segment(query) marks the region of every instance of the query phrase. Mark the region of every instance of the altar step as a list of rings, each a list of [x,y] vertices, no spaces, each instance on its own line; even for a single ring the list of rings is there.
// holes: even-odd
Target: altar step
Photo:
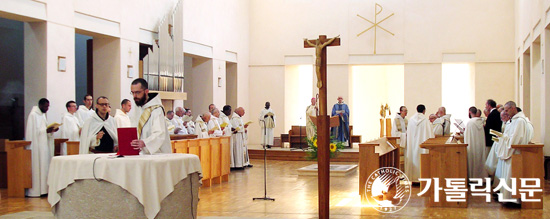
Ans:
[[[278,149],[268,149],[266,152],[266,156],[267,160],[295,161],[308,161],[306,152],[301,150],[297,150],[291,151],[288,149],[285,150],[276,148]],[[342,151],[338,157],[330,159],[331,161],[336,162],[359,162],[359,152],[355,151]],[[263,149],[248,149],[250,159],[263,159],[264,153]]]

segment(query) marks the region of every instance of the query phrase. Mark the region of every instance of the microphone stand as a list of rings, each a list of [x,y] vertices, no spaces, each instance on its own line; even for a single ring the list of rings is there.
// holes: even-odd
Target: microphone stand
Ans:
[[[266,148],[265,139],[267,135],[266,130],[265,120],[260,120],[264,125],[264,141],[262,145],[263,145],[264,153],[264,197],[261,197],[253,198],[253,201],[258,200],[264,200],[275,201],[275,199],[267,196],[267,186],[266,167]]]

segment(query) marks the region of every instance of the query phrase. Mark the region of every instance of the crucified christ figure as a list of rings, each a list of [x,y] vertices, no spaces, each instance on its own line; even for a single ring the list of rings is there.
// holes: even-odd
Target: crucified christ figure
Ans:
[[[317,87],[320,88],[322,87],[321,72],[321,57],[322,49],[333,42],[335,39],[339,38],[340,35],[339,35],[335,37],[327,40],[325,43],[321,43],[319,39],[317,39],[315,44],[314,44],[308,41],[310,40],[304,39],[304,41],[310,46],[315,47],[316,53],[316,61],[315,61],[317,80]]]

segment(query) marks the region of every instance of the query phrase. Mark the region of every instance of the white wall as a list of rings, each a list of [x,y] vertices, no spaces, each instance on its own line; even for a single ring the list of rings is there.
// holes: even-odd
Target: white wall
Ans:
[[[119,55],[121,39],[117,38],[100,38],[96,37],[93,41],[93,68],[94,74],[93,78],[94,90],[93,94],[94,100],[94,109],[96,100],[100,96],[105,96],[108,98],[113,110],[120,107],[121,98],[120,91],[123,86],[117,73],[121,71],[122,66],[120,64],[120,53]],[[129,88],[129,85],[125,86]]]
[[[515,93],[519,97],[518,104],[527,110],[525,112],[530,118],[535,130],[534,142],[540,142],[545,144],[544,151],[545,156],[550,156],[550,134],[547,133],[550,128],[550,99],[548,94],[550,91],[550,77],[546,69],[550,66],[550,60],[548,60],[550,55],[550,0],[541,0],[523,1],[515,0],[515,22],[516,26],[515,55],[516,59],[520,62],[516,62],[515,79]],[[523,83],[519,80],[523,77]]]
[[[206,111],[208,104],[213,103],[220,109],[226,104],[226,82],[228,81],[226,77],[226,52],[230,51],[237,54],[237,65],[236,69],[238,93],[236,97],[236,102],[237,106],[231,106],[235,109],[240,106],[248,110],[248,97],[249,48],[249,7],[250,1],[246,0],[208,0],[204,1],[194,0],[183,0],[184,14],[184,39],[190,42],[208,47],[212,50],[211,61],[211,67],[209,71],[201,72],[206,79],[200,86],[206,86],[209,91],[200,97],[206,101],[211,101],[204,107],[195,105],[191,108],[197,108],[194,112],[195,116],[200,112]],[[218,88],[218,77],[221,77],[222,86]],[[187,82],[185,90],[196,90],[197,84],[193,84],[193,89],[187,89]],[[249,120],[249,111],[245,115],[245,120]],[[184,101],[187,108],[188,101]],[[202,55],[198,54],[189,53],[192,55]]]
[[[417,105],[421,103],[425,104],[428,112],[435,112],[441,104],[441,67],[443,60],[443,54],[474,54],[474,59],[470,61],[481,68],[480,75],[475,77],[475,100],[491,98],[507,100],[513,99],[513,93],[507,91],[499,92],[499,86],[491,82],[485,83],[477,79],[496,77],[505,84],[514,80],[513,75],[515,29],[514,24],[514,2],[494,0],[483,1],[469,0],[464,1],[414,0],[394,0],[381,2],[372,0],[363,1],[355,0],[321,0],[314,3],[310,1],[288,1],[265,0],[251,2],[250,7],[250,85],[260,83],[253,74],[265,74],[274,70],[283,71],[285,64],[285,57],[314,55],[314,49],[303,49],[303,38],[315,39],[320,35],[331,37],[341,35],[341,46],[327,48],[328,100],[329,109],[340,94],[353,107],[352,80],[350,67],[354,65],[398,64],[404,66],[404,102],[413,115]],[[394,15],[379,25],[395,34],[394,36],[380,29],[377,30],[377,38],[376,55],[373,55],[374,45],[373,29],[357,37],[361,31],[370,27],[370,23],[358,17],[359,14],[373,22],[375,2],[384,7],[376,20],[380,20],[393,13]],[[262,109],[263,102],[255,99],[264,97],[254,93],[261,92],[250,87],[250,109]],[[259,138],[249,134],[250,144],[259,144]],[[351,124],[362,122],[353,120],[355,112],[351,112]],[[269,87],[280,87],[285,85],[269,85]],[[282,134],[275,129],[275,136]],[[272,89],[266,93],[278,92]],[[484,107],[480,100],[478,107]],[[359,61],[354,58],[365,57]]]

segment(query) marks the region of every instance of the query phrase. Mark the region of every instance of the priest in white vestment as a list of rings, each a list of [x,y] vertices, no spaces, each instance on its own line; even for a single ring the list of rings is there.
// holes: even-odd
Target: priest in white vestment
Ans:
[[[138,139],[131,142],[131,146],[140,151],[140,154],[155,154],[172,153],[170,138],[165,122],[164,113],[164,109],[162,105],[161,99],[158,93],[149,93],[148,84],[144,79],[140,78],[133,80],[131,90],[136,105],[131,116],[132,126],[137,127],[138,135]]]
[[[183,123],[184,127],[186,127],[188,131],[188,134],[195,134],[199,135],[195,132],[195,124],[193,121],[192,111],[190,109],[186,109],[185,115],[182,118]]]
[[[231,161],[231,168],[239,168],[250,167],[252,166],[249,161],[248,150],[246,143],[246,129],[248,125],[244,125],[242,118],[245,114],[245,110],[241,107],[238,107],[235,111],[231,118],[231,124],[233,128],[233,133],[231,137],[231,145],[230,149]]]
[[[276,123],[276,117],[274,111],[270,107],[270,102],[266,102],[265,104],[265,108],[260,112],[259,121],[261,129],[262,139],[262,145],[268,147],[266,148],[270,148],[273,144],[274,139],[274,135],[273,131],[275,127]]]
[[[317,116],[317,112],[318,110],[316,104],[316,98],[312,98],[311,101],[311,105],[308,106],[306,110],[306,134],[308,139],[312,139],[316,134],[316,127],[314,123],[311,118],[311,116]]]
[[[170,110],[171,111],[166,112],[166,118],[165,116],[166,122],[166,128],[168,129],[168,133],[172,135],[187,135],[187,129],[184,128],[182,123],[176,119],[176,115],[174,115],[174,111]]]
[[[446,110],[445,107],[439,107],[437,114],[436,112],[437,119],[433,122],[434,126],[434,130],[433,131],[435,135],[449,135],[450,133],[451,119],[450,121],[451,115],[452,114],[446,114]]]
[[[232,109],[230,105],[226,105],[223,107],[222,114],[220,114],[221,123],[220,126],[224,126],[226,127],[221,129],[223,129],[223,135],[226,136],[231,136],[232,134],[232,125],[229,116],[231,115],[232,111]]]
[[[175,112],[175,114],[172,120],[173,120],[173,124],[175,125],[176,130],[174,130],[174,134],[185,135],[189,134],[187,127],[185,127],[184,122],[182,117],[184,116],[184,111],[182,107],[176,107]]]
[[[210,119],[207,124],[208,130],[213,131],[210,135],[209,133],[209,137],[219,137],[223,136],[223,131],[221,127],[219,122],[219,118],[218,118],[220,115],[219,109],[215,108],[212,111],[213,114],[212,114]]]
[[[421,104],[417,106],[417,113],[410,118],[407,128],[407,147],[405,159],[405,173],[411,182],[419,182],[420,174],[420,155],[426,153],[428,150],[418,147],[429,138],[433,138],[435,137],[431,126],[428,119],[425,115],[426,107]]]
[[[394,137],[400,137],[399,141],[400,147],[405,148],[406,146],[406,137],[408,121],[405,117],[407,116],[408,112],[407,108],[405,106],[401,106],[399,112],[395,117],[392,123],[392,127],[391,134]]]
[[[95,113],[95,112],[92,107],[93,103],[93,99],[92,95],[88,94],[87,93],[84,97],[83,102],[86,105],[80,105],[76,113],[76,116],[80,123],[80,124],[84,124],[85,121]]]
[[[25,190],[25,195],[31,197],[40,197],[40,196],[48,193],[47,177],[50,163],[52,156],[52,151],[54,148],[54,140],[53,133],[58,130],[54,128],[48,128],[48,123],[46,117],[46,113],[49,108],[49,101],[45,98],[39,99],[38,106],[33,107],[28,117],[27,122],[25,140],[30,141],[31,158],[32,180],[32,188]]]
[[[63,124],[60,128],[61,137],[69,140],[70,141],[80,141],[80,132],[82,125],[76,117],[75,114],[77,110],[77,106],[75,101],[67,101],[66,106],[67,112],[63,114],[62,120],[62,124]],[[60,154],[62,155],[67,155],[67,147],[66,143],[61,143]]]
[[[124,99],[121,103],[121,109],[117,109],[116,112],[116,114],[114,118],[117,126],[117,128],[131,127],[132,126],[130,118],[128,114],[130,112],[132,103],[131,102],[130,100],[126,99]]]
[[[195,121],[195,134],[197,134],[197,138],[200,139],[205,138],[209,138],[210,133],[211,134],[213,134],[214,131],[210,131],[208,128],[208,122],[210,121],[211,115],[209,112],[206,112],[199,116],[198,116],[196,120]]]
[[[109,102],[107,98],[101,95],[96,101],[96,112],[89,118],[85,121],[82,130],[79,150],[79,154],[98,153],[112,153],[116,151],[118,143],[118,139],[115,120],[108,114]]]
[[[485,152],[485,137],[483,124],[483,120],[477,115],[478,109],[473,106],[469,108],[469,117],[470,119],[467,124],[464,135],[464,142],[468,145],[467,149],[468,167],[468,176],[470,179],[475,178],[484,178],[488,176],[485,170],[484,165],[486,161]]]
[[[515,102],[509,101],[504,106],[504,111],[511,117],[510,121],[501,137],[498,138],[498,147],[496,150],[497,156],[499,160],[497,165],[496,176],[502,180],[504,179],[509,188],[512,184],[511,181],[512,163],[511,159],[512,155],[516,153],[516,150],[511,147],[511,145],[517,145],[528,144],[531,140],[533,138],[534,132],[533,126],[523,112],[518,112]],[[501,187],[499,197],[500,198],[512,200],[506,202],[512,202],[519,203],[517,199],[512,199],[511,192]],[[518,186],[519,184],[519,178],[518,180]]]

